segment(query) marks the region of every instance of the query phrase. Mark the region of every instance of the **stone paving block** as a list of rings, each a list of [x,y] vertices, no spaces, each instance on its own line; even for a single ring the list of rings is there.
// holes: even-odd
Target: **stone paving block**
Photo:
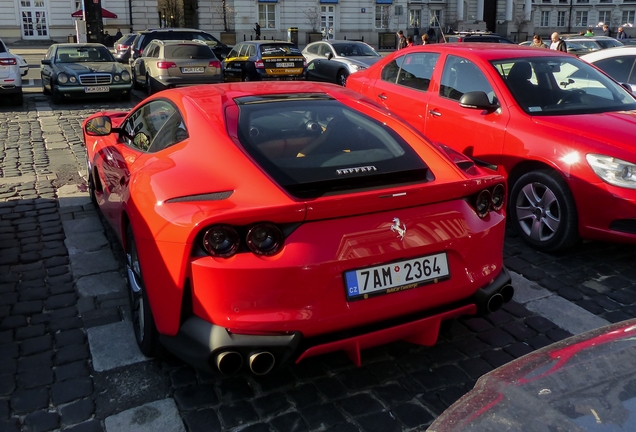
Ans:
[[[387,360],[373,363],[365,367],[374,375],[378,382],[385,382],[389,380],[400,376],[404,374],[404,372],[397,364],[394,360]]]
[[[268,418],[279,414],[291,408],[291,404],[283,394],[279,393],[269,395],[252,400],[252,405],[257,414],[262,419]],[[314,403],[318,403],[320,400],[318,397]],[[317,396],[317,392],[314,388],[315,395]]]
[[[302,417],[296,412],[290,412],[277,417],[271,420],[270,424],[276,432],[303,432],[308,430],[306,425]]]
[[[90,418],[94,412],[95,408],[93,400],[89,398],[70,403],[60,408],[61,420],[62,425],[67,426],[82,422]]]
[[[185,432],[185,428],[181,419],[175,403],[172,399],[163,399],[124,411],[118,414],[105,418],[105,424],[106,432],[128,432],[132,430],[136,432],[156,432],[160,431]]]
[[[334,377],[328,377],[326,378],[321,378],[315,381],[314,383],[321,394],[327,399],[334,399],[346,396],[346,389],[342,383]]]
[[[420,405],[413,403],[406,403],[394,407],[391,411],[398,420],[408,428],[413,428],[418,427],[422,428],[431,423],[434,419],[430,412]]]
[[[76,284],[78,292],[80,296],[87,297],[103,295],[111,293],[126,292],[126,282],[117,271],[108,271],[103,273],[81,277],[77,279]]]
[[[62,404],[86,397],[91,395],[93,391],[93,385],[91,377],[81,377],[53,384],[51,388],[52,401],[54,405],[58,405]]]
[[[403,428],[396,418],[388,412],[380,412],[365,416],[356,419],[356,421],[361,427],[361,432],[401,432]]]
[[[90,198],[87,192],[79,189],[77,185],[69,184],[70,185],[65,185],[57,189],[57,193],[59,200],[59,206],[61,209],[66,208],[77,206],[82,206],[90,203]],[[66,232],[70,232],[65,229]]]
[[[104,228],[100,219],[97,215],[93,217],[69,220],[62,223],[67,239],[72,239],[76,237],[81,237],[90,233],[99,233],[103,235]]]
[[[200,410],[188,412],[183,415],[183,419],[187,427],[189,432],[201,432],[218,431],[222,430],[220,422],[214,409],[209,408]]]
[[[555,324],[563,329],[568,331],[573,334],[577,334],[597,328],[609,324],[609,322],[597,316],[587,312],[581,308],[558,296],[532,301],[526,304],[527,308],[546,317]]]
[[[84,377],[90,375],[90,370],[86,361],[79,361],[55,367],[54,371],[55,373],[56,381],[59,382],[65,381],[71,379]]]
[[[47,408],[49,403],[49,391],[47,387],[38,387],[38,388],[27,390],[21,390],[13,393],[10,398],[12,409],[18,414],[26,413],[41,409]]]
[[[24,424],[28,431],[49,431],[54,429],[59,426],[59,416],[56,412],[52,411],[44,411],[42,410],[31,413],[26,416],[24,420]]]
[[[192,387],[177,389],[174,394],[174,399],[181,411],[188,411],[212,406],[217,404],[219,400],[215,393],[214,386],[210,384],[203,384]]]
[[[251,423],[258,420],[258,416],[249,402],[245,401],[240,401],[227,404],[221,404],[218,409],[219,415],[223,424],[227,428],[233,428]]]
[[[98,231],[94,232],[80,233],[68,235],[65,241],[65,245],[70,255],[73,255],[86,252],[92,252],[107,248],[109,247],[110,243],[102,231]],[[73,222],[76,223],[81,220],[92,220],[92,218],[85,218],[64,222],[69,225]]]
[[[237,377],[227,378],[220,381],[217,386],[220,401],[224,403],[237,401],[252,398],[254,395],[254,391],[247,380],[242,375]]]
[[[93,275],[116,270],[120,267],[110,250],[99,250],[101,251],[83,253],[70,256],[70,261],[73,274],[77,280],[83,276]]]
[[[93,361],[93,366],[96,371],[103,371],[135,363],[146,361],[147,359],[139,350],[135,338],[131,323],[124,321],[97,327],[89,328],[87,331],[90,349]],[[117,334],[117,338],[112,336]]]
[[[366,415],[382,411],[385,407],[369,393],[359,393],[337,401],[335,403],[338,408],[347,414],[353,417],[357,417],[362,415]]]
[[[384,403],[389,408],[399,403],[404,402],[411,399],[412,397],[410,393],[406,391],[403,387],[396,383],[389,383],[391,384],[382,385],[375,387],[372,391],[376,398]]]

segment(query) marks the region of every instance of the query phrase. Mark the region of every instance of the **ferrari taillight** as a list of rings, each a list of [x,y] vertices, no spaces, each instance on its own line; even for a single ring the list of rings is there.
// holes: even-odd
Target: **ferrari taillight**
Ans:
[[[248,232],[246,238],[247,245],[252,252],[259,255],[267,255],[267,256],[276,254],[282,246],[284,238],[282,232],[276,225],[269,223],[260,223],[251,227]]]
[[[213,226],[204,231],[202,239],[202,245],[205,251],[213,257],[228,258],[237,253],[250,251],[256,255],[267,256],[275,255],[282,249],[285,236],[278,226],[269,222],[260,222],[249,226],[238,227],[222,224]]]
[[[233,227],[225,225],[218,225],[210,228],[206,231],[203,237],[203,248],[211,255],[217,257],[228,257],[234,255],[240,246],[239,235]]]

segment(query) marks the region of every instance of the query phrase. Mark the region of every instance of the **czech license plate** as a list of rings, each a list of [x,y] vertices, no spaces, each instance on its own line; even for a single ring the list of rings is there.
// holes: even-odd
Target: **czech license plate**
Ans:
[[[85,93],[100,93],[109,92],[109,87],[107,86],[96,86],[94,87],[85,87]]]
[[[281,68],[285,68],[294,67],[294,63],[292,62],[277,62],[276,65],[276,67]]]
[[[372,295],[382,294],[414,288],[425,283],[434,282],[450,276],[446,253],[435,254],[410,260],[401,261],[374,267],[350,271],[344,273],[346,288],[347,300],[366,298]]]
[[[204,73],[204,67],[182,67],[184,68],[181,68],[183,74],[192,73]]]

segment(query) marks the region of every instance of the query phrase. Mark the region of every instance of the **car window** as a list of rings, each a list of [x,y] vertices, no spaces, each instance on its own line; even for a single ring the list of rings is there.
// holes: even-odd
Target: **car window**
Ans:
[[[595,62],[594,65],[602,70],[616,80],[622,83],[627,82],[632,83],[636,76],[630,82],[630,78],[633,69],[636,56],[621,56],[619,57],[613,57],[600,60]]]
[[[491,62],[521,108],[534,115],[558,115],[585,114],[636,109],[636,102],[627,90],[587,63],[573,56],[541,57],[510,59]]]
[[[158,131],[151,143],[148,149],[149,153],[157,152],[171,146],[188,138],[189,136],[185,123],[179,111],[175,109]]]
[[[227,57],[238,57],[239,53],[239,52],[241,45],[237,45],[239,46],[235,46],[230,52]]]
[[[122,127],[121,139],[128,145],[143,151],[149,151],[154,140],[159,136],[161,136],[156,145],[156,149],[166,148],[167,146],[175,143],[178,136],[177,134],[176,127],[168,127],[165,131],[167,135],[170,130],[172,135],[166,136],[162,136],[164,127],[171,118],[173,122],[178,122],[181,116],[173,117],[177,110],[172,104],[165,100],[155,100],[140,107],[129,115],[125,121]]]
[[[322,56],[324,56],[328,53],[332,53],[330,45],[329,45],[325,43],[321,43],[323,44],[319,44],[318,50],[318,54]]]
[[[600,47],[604,49],[621,46],[623,46],[623,44],[618,41],[610,39],[601,39],[597,40],[597,42]]]
[[[304,97],[297,100],[264,97],[248,97],[237,100],[239,112],[238,119],[238,139],[246,150],[272,178],[293,196],[307,198],[371,188],[413,181],[425,181],[433,178],[427,166],[404,139],[386,125],[325,96],[317,96],[310,99]]]
[[[311,45],[307,47],[307,52],[311,54],[318,54],[319,45],[317,44],[313,45]]]
[[[261,55],[265,57],[268,56],[275,56],[298,55],[302,55],[300,50],[295,46],[291,44],[283,43],[269,43],[267,44],[260,44],[259,48]]]
[[[400,70],[400,65],[403,63],[405,56],[397,57],[387,64],[384,67],[381,74],[381,79],[388,82],[395,83],[397,82],[398,75]]]
[[[474,91],[482,91],[488,96],[491,103],[495,103],[495,95],[492,87],[482,71],[474,63],[467,59],[455,56],[448,56],[443,69],[439,92],[440,96],[452,99],[458,101],[464,93]]]
[[[165,47],[165,58],[174,59],[210,59],[215,58],[214,54],[208,46],[202,45],[178,44],[180,45],[169,45]]]
[[[413,53],[405,56],[401,69],[398,74],[397,83],[401,85],[419,90],[427,91],[429,86],[433,71],[439,57],[439,53]]]
[[[246,44],[241,47],[238,57],[245,57],[249,55],[249,46],[250,45]]]
[[[56,62],[65,63],[88,62],[115,62],[114,58],[108,49],[104,46],[60,46],[56,53]]]
[[[157,51],[158,51],[158,47],[156,44],[152,43],[147,46],[147,47],[144,51],[142,57],[146,57],[149,58],[154,57]]]

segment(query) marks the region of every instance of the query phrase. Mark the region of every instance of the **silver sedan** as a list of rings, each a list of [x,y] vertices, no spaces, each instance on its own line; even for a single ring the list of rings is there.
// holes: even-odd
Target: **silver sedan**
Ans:
[[[378,52],[369,45],[363,42],[343,40],[331,40],[327,41],[319,41],[308,44],[302,52],[308,63],[307,76],[308,80],[331,82],[344,86],[349,75],[358,71],[365,69],[379,60],[381,56]]]

